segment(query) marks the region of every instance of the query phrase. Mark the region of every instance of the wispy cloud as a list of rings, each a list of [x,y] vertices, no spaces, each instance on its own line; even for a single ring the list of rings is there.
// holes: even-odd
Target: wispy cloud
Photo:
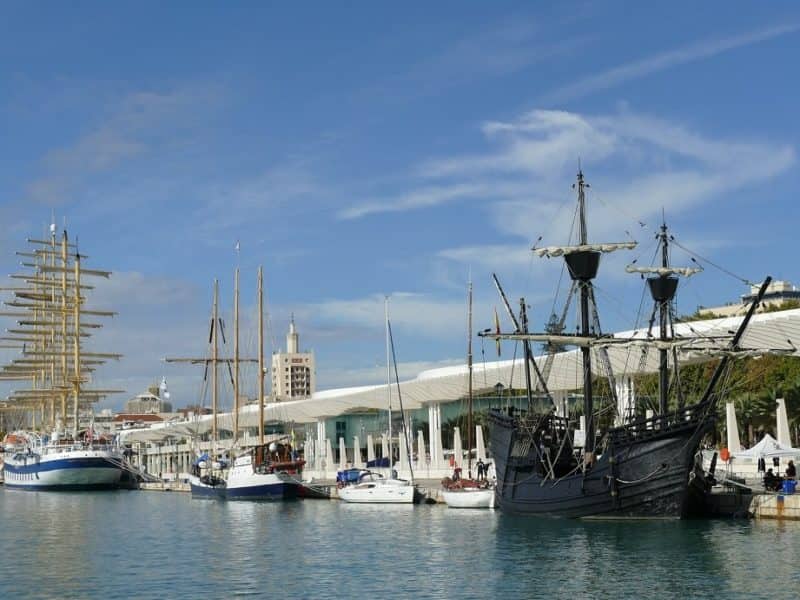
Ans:
[[[590,35],[581,35],[553,40],[549,33],[550,27],[545,27],[534,17],[520,15],[487,24],[479,31],[462,37],[437,50],[405,71],[371,85],[359,93],[378,94],[393,99],[426,96],[438,93],[445,89],[472,84],[489,79],[511,75],[578,50],[590,41]],[[437,34],[436,43],[441,38]]]
[[[579,80],[574,83],[558,88],[540,98],[540,102],[546,104],[554,104],[582,97],[594,92],[611,88],[626,82],[677,66],[712,57],[728,51],[800,31],[800,23],[790,23],[784,25],[762,28],[733,36],[700,41],[688,45],[624,64]]]
[[[592,115],[561,111],[533,110],[512,121],[490,121],[483,125],[484,152],[431,159],[416,167],[410,180],[418,185],[403,194],[358,204],[341,213],[352,220],[373,213],[418,210],[479,197],[496,230],[521,241],[518,248],[525,251],[538,233],[546,236],[544,243],[555,242],[556,232],[568,232],[574,215],[569,182],[573,177],[578,157],[591,172],[590,204],[607,206],[592,216],[592,234],[616,240],[637,236],[637,222],[649,220],[665,206],[673,214],[689,211],[728,193],[781,174],[797,161],[794,146],[774,141],[709,137],[678,123],[625,110],[614,114]],[[459,263],[491,267],[514,264],[522,267],[527,261],[524,252],[512,252],[508,244],[484,246],[467,246],[440,250],[437,257]],[[562,233],[557,242],[564,242]]]
[[[152,148],[163,143],[176,143],[176,134],[183,126],[191,124],[196,116],[196,107],[214,105],[220,96],[220,91],[212,86],[186,86],[163,92],[131,92],[98,109],[101,116],[94,125],[72,142],[47,153],[42,160],[42,174],[27,186],[27,200],[52,206],[72,202],[87,182],[145,154]]]

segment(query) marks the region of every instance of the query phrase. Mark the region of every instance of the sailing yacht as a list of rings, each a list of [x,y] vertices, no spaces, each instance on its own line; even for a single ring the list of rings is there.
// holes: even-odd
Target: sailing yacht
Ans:
[[[387,400],[389,431],[389,464],[390,476],[386,477],[382,474],[367,470],[360,473],[357,481],[338,489],[338,496],[342,501],[350,503],[373,503],[412,504],[415,499],[415,488],[413,480],[400,479],[396,477],[391,466],[392,447],[391,438],[392,411],[391,406],[391,384],[390,349],[393,357],[393,347],[387,296],[385,304],[386,344],[387,374]],[[399,408],[402,413],[402,400]],[[398,396],[399,394],[399,380],[398,382]],[[396,360],[394,363],[396,373]]]
[[[264,383],[263,320],[263,271],[260,266],[258,273],[258,340],[259,345],[258,364],[258,387],[257,396],[259,404],[259,444],[236,458],[227,474],[225,496],[226,500],[285,500],[297,498],[301,474],[305,461],[293,457],[288,446],[273,441],[268,445],[264,442],[263,413]],[[239,387],[238,366],[239,361],[238,344],[238,311],[239,299],[238,268],[236,274],[234,301],[235,357],[234,368],[234,442],[238,437]]]
[[[658,414],[648,419],[625,414],[621,424],[603,431],[595,426],[597,416],[593,399],[593,350],[610,379],[612,375],[605,348],[614,343],[631,343],[601,335],[595,304],[593,284],[602,254],[635,247],[635,242],[592,244],[588,240],[583,173],[579,171],[575,187],[578,195],[577,222],[579,229],[577,245],[536,249],[537,256],[563,258],[579,300],[580,320],[578,334],[529,334],[524,298],[521,302],[518,320],[497,285],[515,329],[511,334],[498,331],[483,334],[495,340],[509,339],[523,342],[528,411],[492,409],[489,413],[491,426],[490,443],[497,474],[496,499],[501,510],[519,514],[576,517],[640,517],[675,518],[691,515],[707,490],[697,456],[702,438],[712,430],[721,393],[716,388],[729,368],[744,333],[771,280],[768,276],[740,325],[725,348],[702,397],[696,404],[667,409],[665,397],[668,380],[665,353],[660,354],[661,401]],[[578,430],[575,420],[553,410],[540,413],[533,410],[533,370],[538,380],[538,387],[548,398],[547,380],[532,357],[531,341],[579,347],[583,371],[583,414],[586,426]],[[682,270],[669,267],[665,246],[662,265],[648,272],[647,282],[657,309],[661,311],[659,339],[643,341],[666,351],[680,342],[667,334],[667,316]],[[661,239],[664,244],[669,239],[664,228]],[[608,387],[613,391],[616,387],[611,380]]]
[[[493,485],[486,479],[471,479],[472,467],[472,435],[474,427],[473,422],[473,366],[472,343],[472,282],[470,281],[468,288],[468,349],[467,354],[468,376],[468,400],[467,437],[468,473],[471,477],[454,479],[446,477],[443,481],[442,497],[449,508],[494,508],[495,502],[495,493]],[[485,473],[480,469],[478,474],[485,477]]]
[[[96,436],[91,427],[81,426],[81,411],[90,408],[98,399],[121,390],[90,389],[87,384],[92,372],[109,358],[118,359],[118,354],[85,352],[81,339],[90,337],[88,330],[97,329],[102,325],[83,321],[84,314],[99,317],[114,316],[114,312],[85,309],[86,292],[93,287],[81,283],[81,276],[110,277],[110,272],[84,268],[75,244],[69,242],[67,232],[63,231],[59,244],[54,223],[50,228],[50,240],[27,240],[33,247],[31,251],[16,253],[26,258],[22,265],[34,271],[10,277],[24,282],[26,286],[10,288],[15,298],[4,304],[22,311],[1,313],[17,319],[18,328],[7,330],[10,336],[2,338],[21,350],[21,357],[0,369],[0,379],[30,381],[30,389],[15,390],[9,396],[6,411],[15,411],[31,424],[30,429],[17,431],[7,436],[4,442],[3,474],[6,488],[32,490],[92,490],[117,488],[127,463],[121,450],[109,439]]]

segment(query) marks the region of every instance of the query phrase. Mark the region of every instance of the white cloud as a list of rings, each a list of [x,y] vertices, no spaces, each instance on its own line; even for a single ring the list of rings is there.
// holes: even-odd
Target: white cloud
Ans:
[[[91,178],[147,153],[158,142],[177,143],[181,130],[194,124],[194,119],[198,118],[198,106],[213,106],[219,98],[219,90],[211,86],[186,85],[163,93],[147,92],[132,92],[120,97],[98,111],[102,116],[91,128],[72,142],[47,153],[42,160],[42,174],[27,185],[27,199],[49,205],[56,205],[73,201]]]
[[[574,83],[559,88],[541,98],[540,101],[547,104],[553,104],[585,96],[594,92],[614,87],[625,82],[637,79],[678,65],[685,64],[712,57],[728,51],[797,32],[800,28],[799,23],[789,23],[784,25],[762,28],[734,36],[701,41],[621,65],[579,80]]]

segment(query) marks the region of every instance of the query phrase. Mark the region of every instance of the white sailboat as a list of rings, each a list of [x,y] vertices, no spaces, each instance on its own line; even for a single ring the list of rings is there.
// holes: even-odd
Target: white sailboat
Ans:
[[[468,291],[468,391],[468,416],[467,425],[468,433],[467,440],[468,470],[469,478],[465,479],[459,478],[455,480],[448,478],[443,481],[442,497],[449,508],[495,508],[495,489],[486,479],[481,480],[472,479],[471,474],[473,419],[473,396],[472,379],[473,375],[472,352],[472,284],[470,280]]]
[[[375,503],[410,504],[414,503],[415,489],[413,481],[395,478],[392,464],[391,425],[392,421],[391,398],[390,335],[390,327],[388,311],[388,296],[385,301],[387,376],[387,393],[389,424],[389,462],[390,476],[386,477],[381,474],[370,471],[365,471],[361,473],[357,482],[341,487],[338,491],[338,497],[342,500],[349,503]]]

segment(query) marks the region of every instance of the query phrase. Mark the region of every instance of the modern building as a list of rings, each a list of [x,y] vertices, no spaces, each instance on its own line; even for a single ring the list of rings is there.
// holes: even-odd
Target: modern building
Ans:
[[[313,352],[299,352],[299,337],[292,317],[286,339],[286,352],[275,352],[272,357],[272,394],[275,401],[302,399],[310,397],[315,391],[315,365]]]
[[[774,280],[768,287],[758,312],[765,312],[776,308],[788,302],[800,302],[800,291],[788,281]],[[748,293],[742,295],[740,303],[735,302],[716,307],[698,307],[698,316],[715,316],[724,317],[743,314],[758,292],[760,284],[752,284]]]

